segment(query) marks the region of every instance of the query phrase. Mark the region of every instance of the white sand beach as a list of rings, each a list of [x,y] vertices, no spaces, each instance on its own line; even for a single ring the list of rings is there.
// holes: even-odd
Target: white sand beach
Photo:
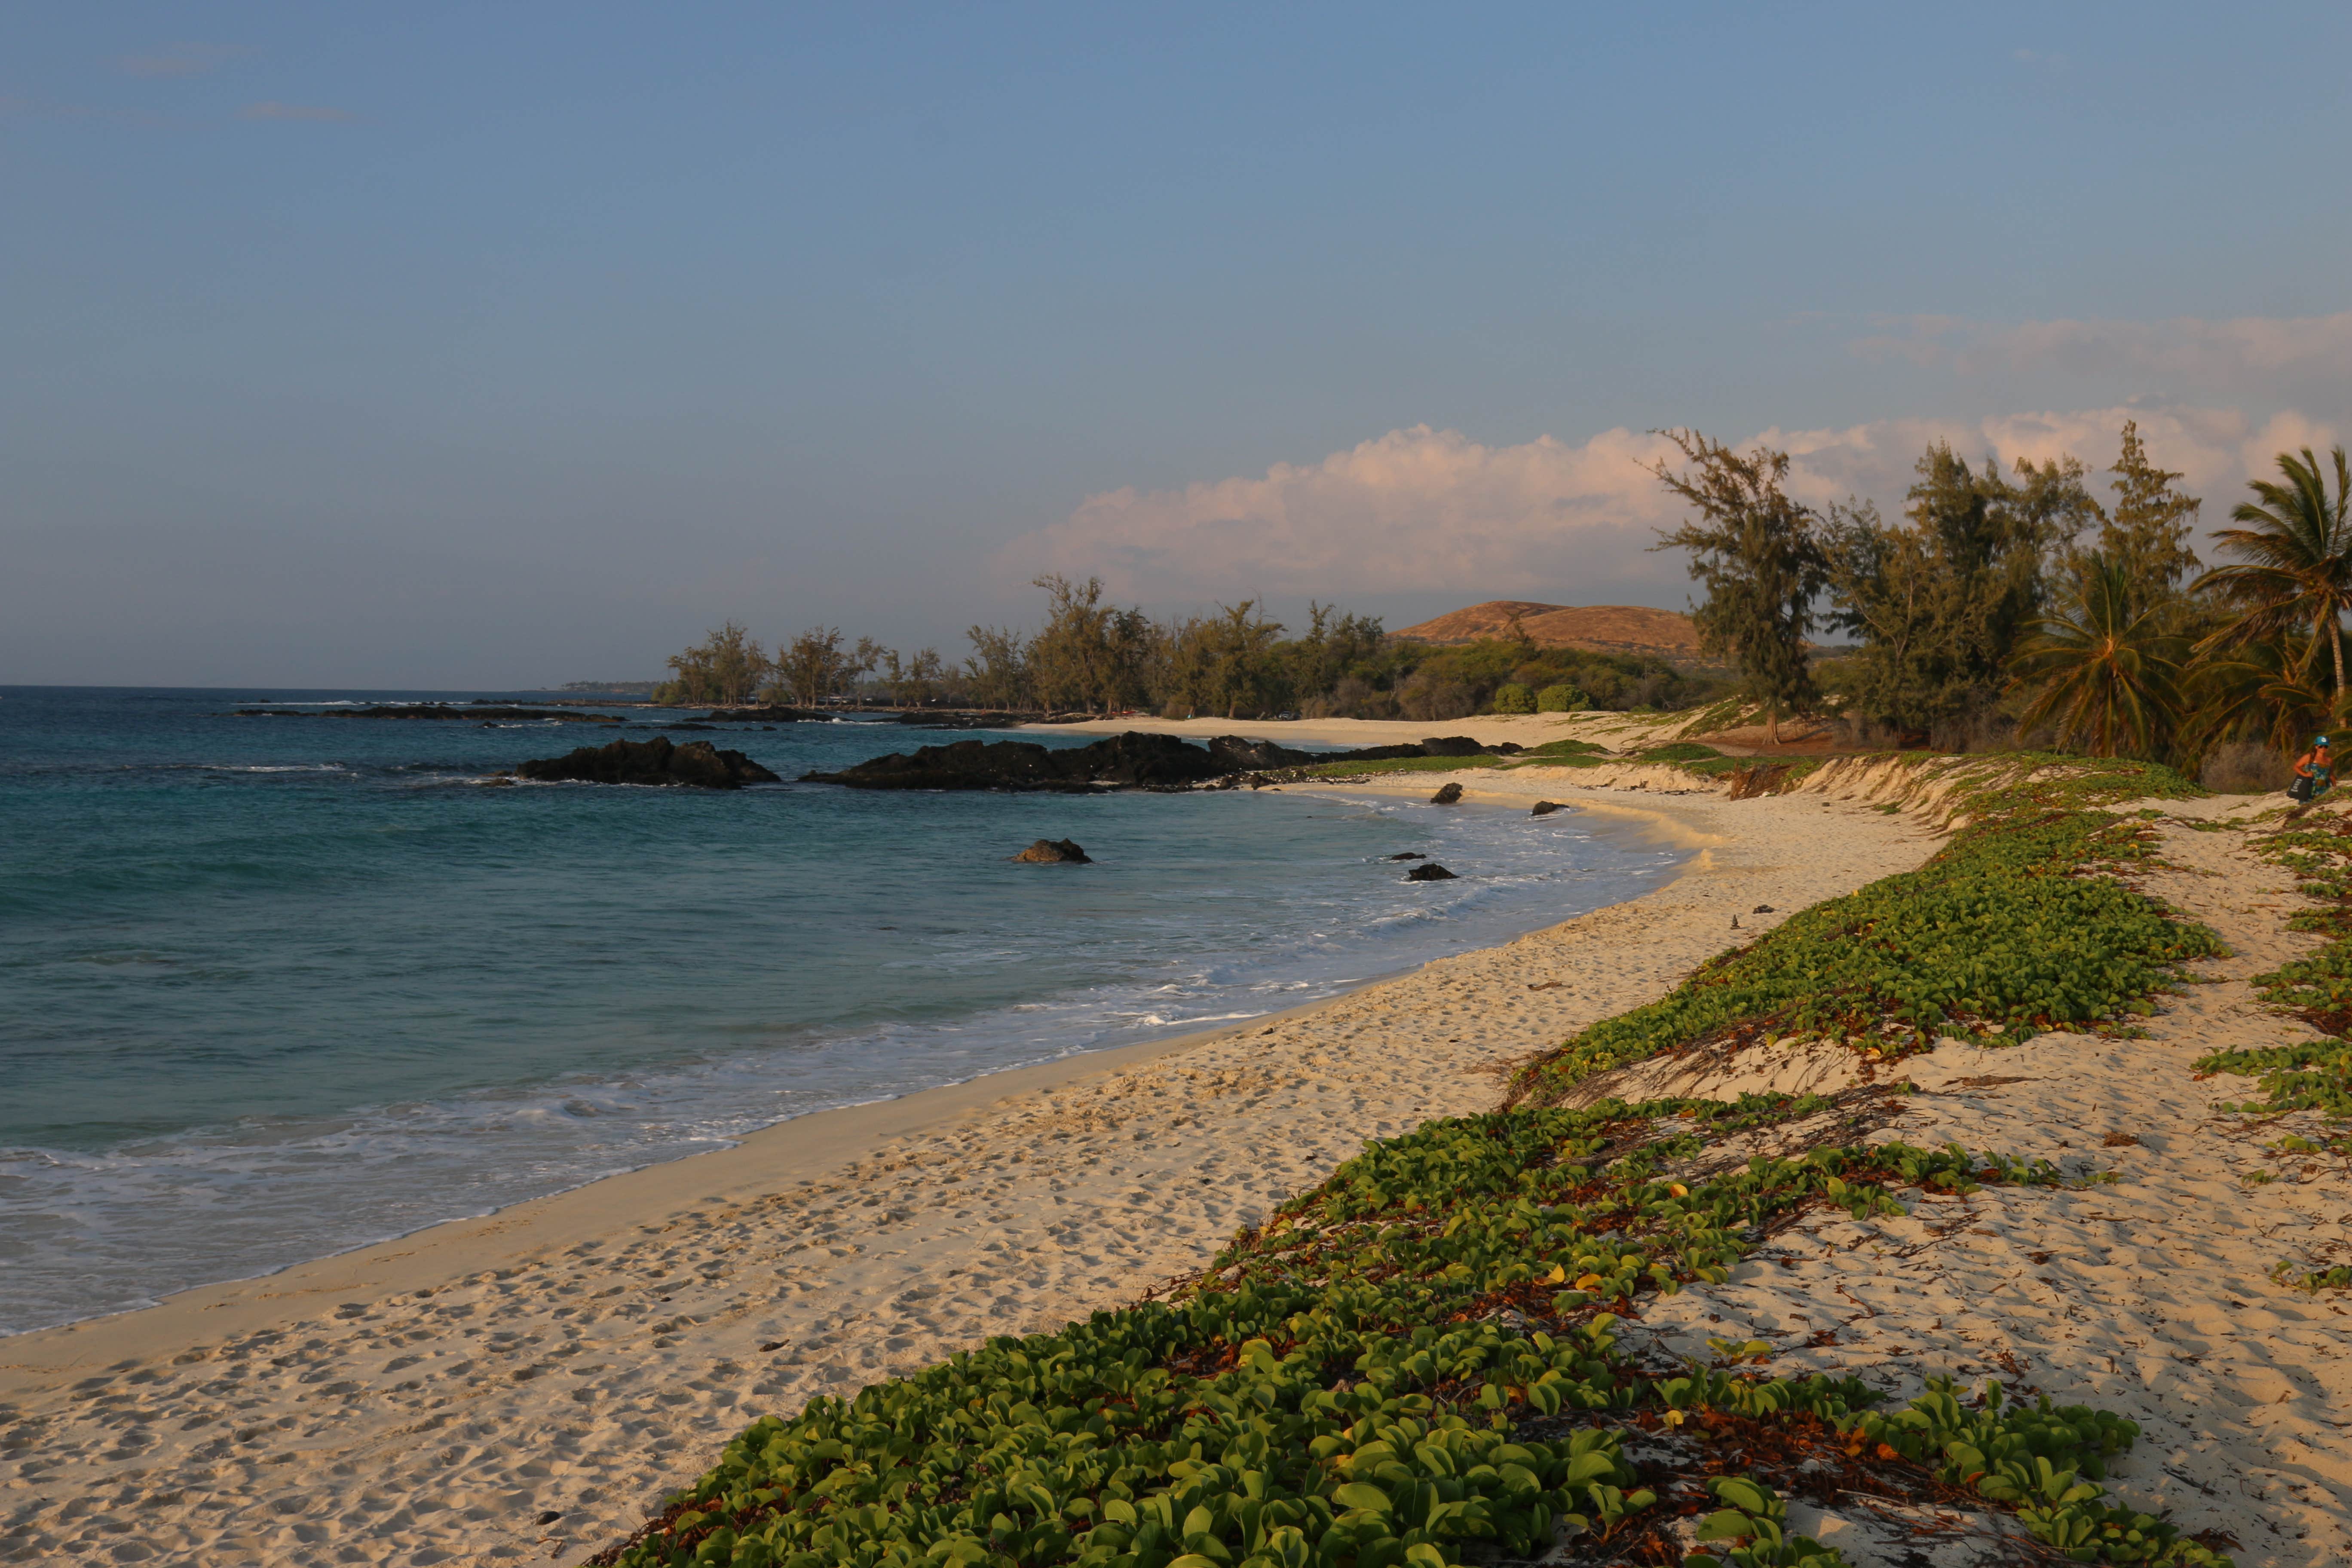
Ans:
[[[1590,1022],[1662,994],[1701,961],[1804,906],[1919,863],[1939,841],[1922,814],[1875,809],[1883,773],[1837,765],[1790,795],[1739,801],[1666,770],[1524,770],[1455,774],[1473,797],[1621,812],[1696,850],[1681,877],[1645,897],[1242,1029],[1069,1062],[782,1124],[730,1151],[688,1159],[257,1280],[190,1291],[145,1311],[0,1342],[0,1560],[250,1563],[574,1563],[626,1531],[750,1419],[917,1368],[986,1335],[1050,1328],[1199,1265],[1223,1238],[1376,1137],[1497,1103],[1507,1066]],[[2256,1006],[2245,979],[2316,940],[2286,932],[2292,879],[2252,858],[2244,833],[2173,829],[2149,889],[2220,929],[2233,948],[2132,1042],[2051,1036],[2010,1051],[1947,1048],[1904,1065],[1921,1090],[1886,1133],[2115,1169],[2117,1183],[2064,1191],[1994,1189],[1867,1225],[1808,1221],[1731,1278],[1649,1307],[1639,1331],[1678,1342],[1738,1331],[1783,1348],[1776,1368],[1841,1367],[1914,1393],[1929,1375],[1998,1373],[2053,1397],[2120,1408],[2148,1431],[2116,1487],[2240,1542],[2240,1564],[2317,1564],[2352,1558],[2352,1448],[2336,1417],[2352,1383],[2338,1307],[2268,1282],[2273,1258],[2352,1217],[2352,1173],[2328,1160],[2248,1186],[2263,1151],[2208,1108],[2247,1092],[2242,1079],[2195,1081],[2189,1062],[2220,1044],[2272,1043],[2308,1032]],[[1876,1527],[1860,1512],[1819,1525],[1862,1563]],[[2258,802],[2166,803],[2171,816],[2242,816]],[[1786,1076],[1784,1064],[1742,1061],[1713,1069],[1725,1083]]]

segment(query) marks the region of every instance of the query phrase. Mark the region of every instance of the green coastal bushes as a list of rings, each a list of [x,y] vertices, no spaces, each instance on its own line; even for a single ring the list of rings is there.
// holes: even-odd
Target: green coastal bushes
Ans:
[[[1591,708],[1591,699],[1579,688],[1567,684],[1554,684],[1544,687],[1534,695],[1537,712],[1560,712],[1581,711]]]
[[[2147,826],[2094,810],[2044,806],[2169,782],[2177,795],[2189,787],[2176,776],[2133,763],[2084,766],[2063,780],[2035,780],[2042,768],[2003,761],[1969,805],[1979,821],[1921,868],[1802,910],[1746,949],[1727,952],[1660,1001],[1596,1024],[1523,1069],[1514,1085],[1514,1100],[1546,1104],[1588,1076],[1675,1047],[1735,1034],[1837,1038],[1875,1056],[1897,1056],[1948,1033],[2025,1037],[2038,1032],[2112,1023],[2153,1010],[2151,997],[2172,984],[2179,963],[2222,951],[2210,931],[2171,920],[2159,906],[2100,870],[2149,858]]]
[[[1496,688],[1491,701],[1492,712],[1500,715],[1524,715],[1537,711],[1535,697],[1527,686],[1507,680]]]

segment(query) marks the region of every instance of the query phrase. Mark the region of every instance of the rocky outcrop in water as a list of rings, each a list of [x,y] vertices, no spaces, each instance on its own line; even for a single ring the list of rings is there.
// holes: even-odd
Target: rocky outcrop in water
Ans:
[[[1456,874],[1433,860],[1414,867],[1407,874],[1406,880],[1419,882],[1449,879],[1456,879]]]
[[[1275,742],[1234,736],[1219,736],[1208,742],[1209,755],[1231,773],[1249,773],[1304,766],[1334,760],[1332,753],[1311,752],[1287,748]]]
[[[1011,858],[1016,862],[1045,864],[1091,864],[1092,859],[1075,840],[1052,840],[1041,838]]]
[[[879,757],[838,773],[806,774],[803,782],[834,783],[857,788],[1041,791],[1080,791],[1102,785],[1135,787],[1178,786],[1208,782],[1235,771],[1203,748],[1168,735],[1129,731],[1081,748],[1050,748],[1034,742],[964,741]]]
[[[1545,801],[1538,801],[1534,805],[1530,814],[1533,816],[1544,816],[1565,810],[1570,808],[1559,803]]]
[[[1430,804],[1442,805],[1458,804],[1463,796],[1463,788],[1459,783],[1449,782],[1441,787],[1431,798]]]
[[[1185,788],[1225,781],[1269,782],[1251,775],[1323,763],[1501,752],[1461,737],[1437,738],[1417,744],[1332,752],[1310,752],[1236,736],[1215,737],[1205,747],[1161,733],[1129,731],[1079,748],[1050,748],[1035,742],[965,741],[878,757],[841,771],[803,774],[803,781],[877,789],[985,789],[1016,791],[1074,791],[1106,787]]]
[[[735,789],[748,784],[781,783],[780,776],[737,751],[717,749],[708,741],[676,745],[665,736],[644,742],[617,740],[603,747],[583,747],[561,758],[527,761],[513,771],[522,778],[538,782],[583,782],[601,784]]]

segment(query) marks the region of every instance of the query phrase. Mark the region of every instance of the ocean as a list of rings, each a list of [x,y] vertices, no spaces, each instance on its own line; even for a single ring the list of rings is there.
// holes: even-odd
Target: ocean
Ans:
[[[1671,877],[1680,856],[1596,819],[1318,791],[1066,795],[871,792],[791,783],[730,793],[562,784],[484,789],[476,780],[524,759],[666,731],[667,716],[614,704],[626,725],[314,718],[362,702],[544,698],[538,694],[0,687],[0,1333],[141,1306],[186,1286],[244,1277],[708,1149],[794,1115],[1250,1018],[1634,896]],[[887,722],[845,721],[670,734],[737,748],[786,777],[957,737]],[[1078,839],[1094,866],[1016,866],[1008,857],[1038,837]],[[1409,884],[1391,854],[1429,852],[1460,879]],[[1073,746],[1096,736],[1030,731],[1021,738]]]

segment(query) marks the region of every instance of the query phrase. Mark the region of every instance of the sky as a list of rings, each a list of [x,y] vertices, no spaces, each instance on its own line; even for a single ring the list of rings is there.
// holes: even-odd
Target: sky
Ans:
[[[1645,548],[1679,516],[1648,472],[1664,426],[1790,450],[1801,495],[1898,507],[1921,448],[2110,464],[2126,417],[2219,521],[2279,452],[2352,432],[2352,230],[2342,7],[1989,6],[775,5],[0,4],[0,683],[502,688],[658,675],[664,658],[730,616],[772,644],[814,624],[961,657],[967,626],[1034,622],[1040,571],[1089,576],[1160,615],[1258,597],[1295,624],[1311,597],[1405,623],[1489,597],[1684,606],[1680,562]]]

